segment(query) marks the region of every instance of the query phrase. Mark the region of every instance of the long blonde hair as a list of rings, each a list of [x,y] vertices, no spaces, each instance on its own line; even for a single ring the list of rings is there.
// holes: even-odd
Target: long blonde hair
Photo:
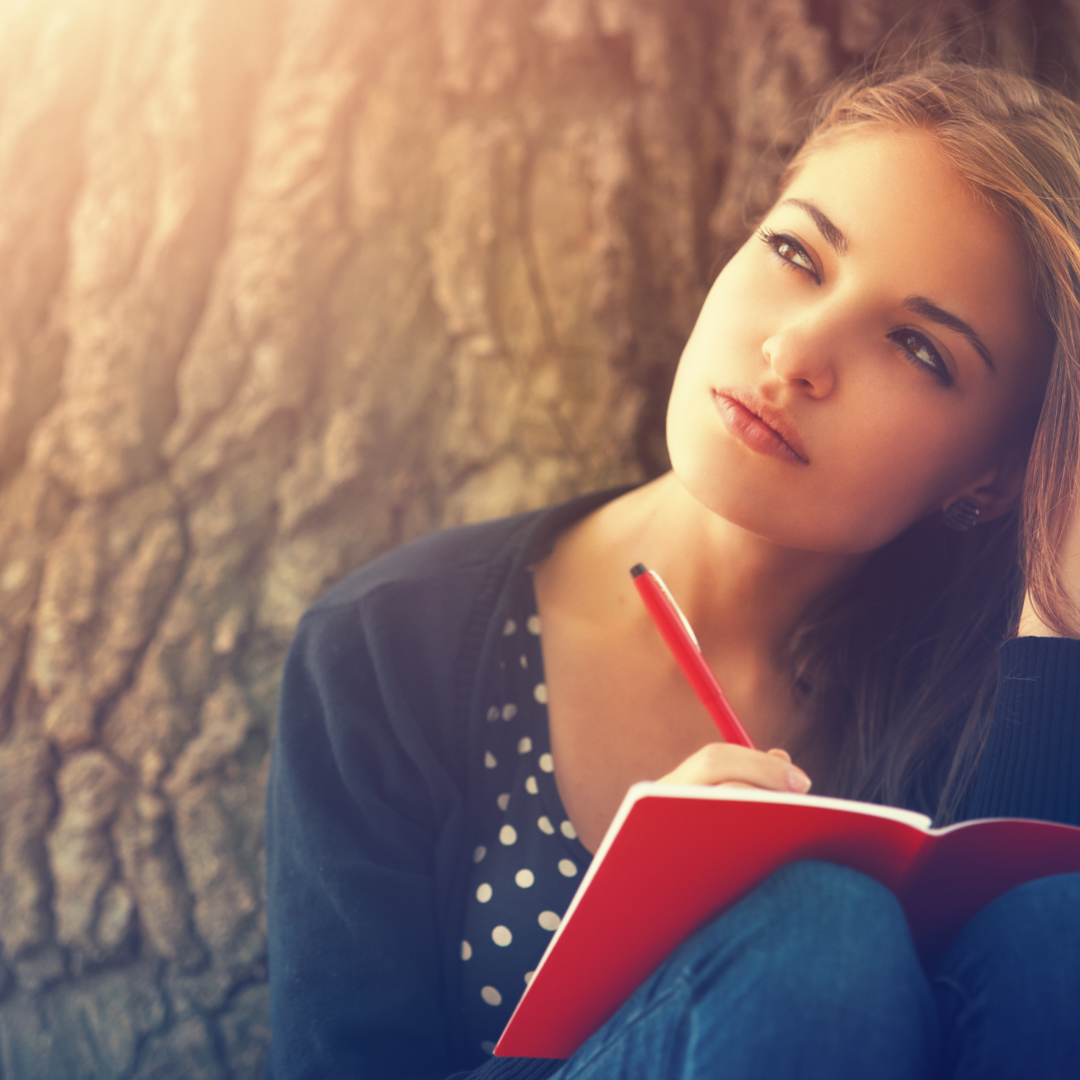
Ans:
[[[1076,503],[1080,457],[1080,107],[1058,92],[998,70],[939,62],[900,75],[877,73],[838,86],[819,106],[810,134],[787,168],[787,179],[814,150],[862,125],[913,126],[932,133],[958,173],[1012,228],[1026,252],[1034,301],[1055,340],[1045,399],[1034,430],[1020,512],[957,536],[934,522],[922,522],[874,555],[859,578],[821,600],[793,638],[791,658],[797,686],[839,746],[837,784],[843,794],[913,806],[947,820],[959,812],[985,736],[995,699],[998,644],[1014,630],[1025,583],[1042,618],[1061,634],[1076,635],[1080,615],[1059,582],[1057,554]]]

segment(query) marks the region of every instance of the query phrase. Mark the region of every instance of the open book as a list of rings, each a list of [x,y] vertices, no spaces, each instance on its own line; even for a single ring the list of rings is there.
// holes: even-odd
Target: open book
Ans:
[[[1080,828],[1038,821],[990,818],[932,830],[929,817],[903,810],[848,800],[738,788],[639,783],[630,788],[594,859],[495,1050],[497,1056],[568,1058],[686,938],[786,863],[800,859],[824,859],[862,871],[889,887],[903,904],[919,952],[929,964],[939,957],[953,936],[983,906],[1017,884],[1052,874],[1080,871]]]

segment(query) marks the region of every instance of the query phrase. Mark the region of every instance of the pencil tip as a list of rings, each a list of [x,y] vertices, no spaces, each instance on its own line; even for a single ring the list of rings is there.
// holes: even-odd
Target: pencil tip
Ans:
[[[633,577],[637,578],[647,573],[647,568],[641,563],[637,563],[630,571]]]

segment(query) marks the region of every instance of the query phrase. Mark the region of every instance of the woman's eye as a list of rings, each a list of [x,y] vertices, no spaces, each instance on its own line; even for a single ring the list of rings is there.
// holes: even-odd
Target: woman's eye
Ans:
[[[819,282],[820,278],[816,267],[805,249],[791,236],[763,228],[759,233],[760,238],[774,253],[784,263],[802,270],[811,275],[814,280]]]
[[[911,329],[902,329],[887,335],[899,348],[901,352],[913,365],[928,370],[947,386],[953,385],[953,378],[938,351],[925,336]]]

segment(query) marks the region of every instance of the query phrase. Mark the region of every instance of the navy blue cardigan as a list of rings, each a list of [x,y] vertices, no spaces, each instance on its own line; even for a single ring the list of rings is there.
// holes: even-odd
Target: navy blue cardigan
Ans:
[[[555,535],[612,496],[601,492],[549,510],[433,534],[389,553],[347,578],[312,607],[300,624],[285,669],[267,801],[267,862],[272,1039],[270,1074],[277,1080],[341,1077],[436,1080],[480,1065],[480,1052],[465,1042],[459,953],[472,829],[468,792],[476,789],[485,711],[481,673],[489,669],[507,613],[509,581],[549,549]],[[1080,643],[1024,638],[1003,648],[1001,689],[993,728],[964,816],[1034,816],[1080,824]],[[558,1063],[517,1059],[490,1059],[474,1076],[502,1080],[540,1080]]]

